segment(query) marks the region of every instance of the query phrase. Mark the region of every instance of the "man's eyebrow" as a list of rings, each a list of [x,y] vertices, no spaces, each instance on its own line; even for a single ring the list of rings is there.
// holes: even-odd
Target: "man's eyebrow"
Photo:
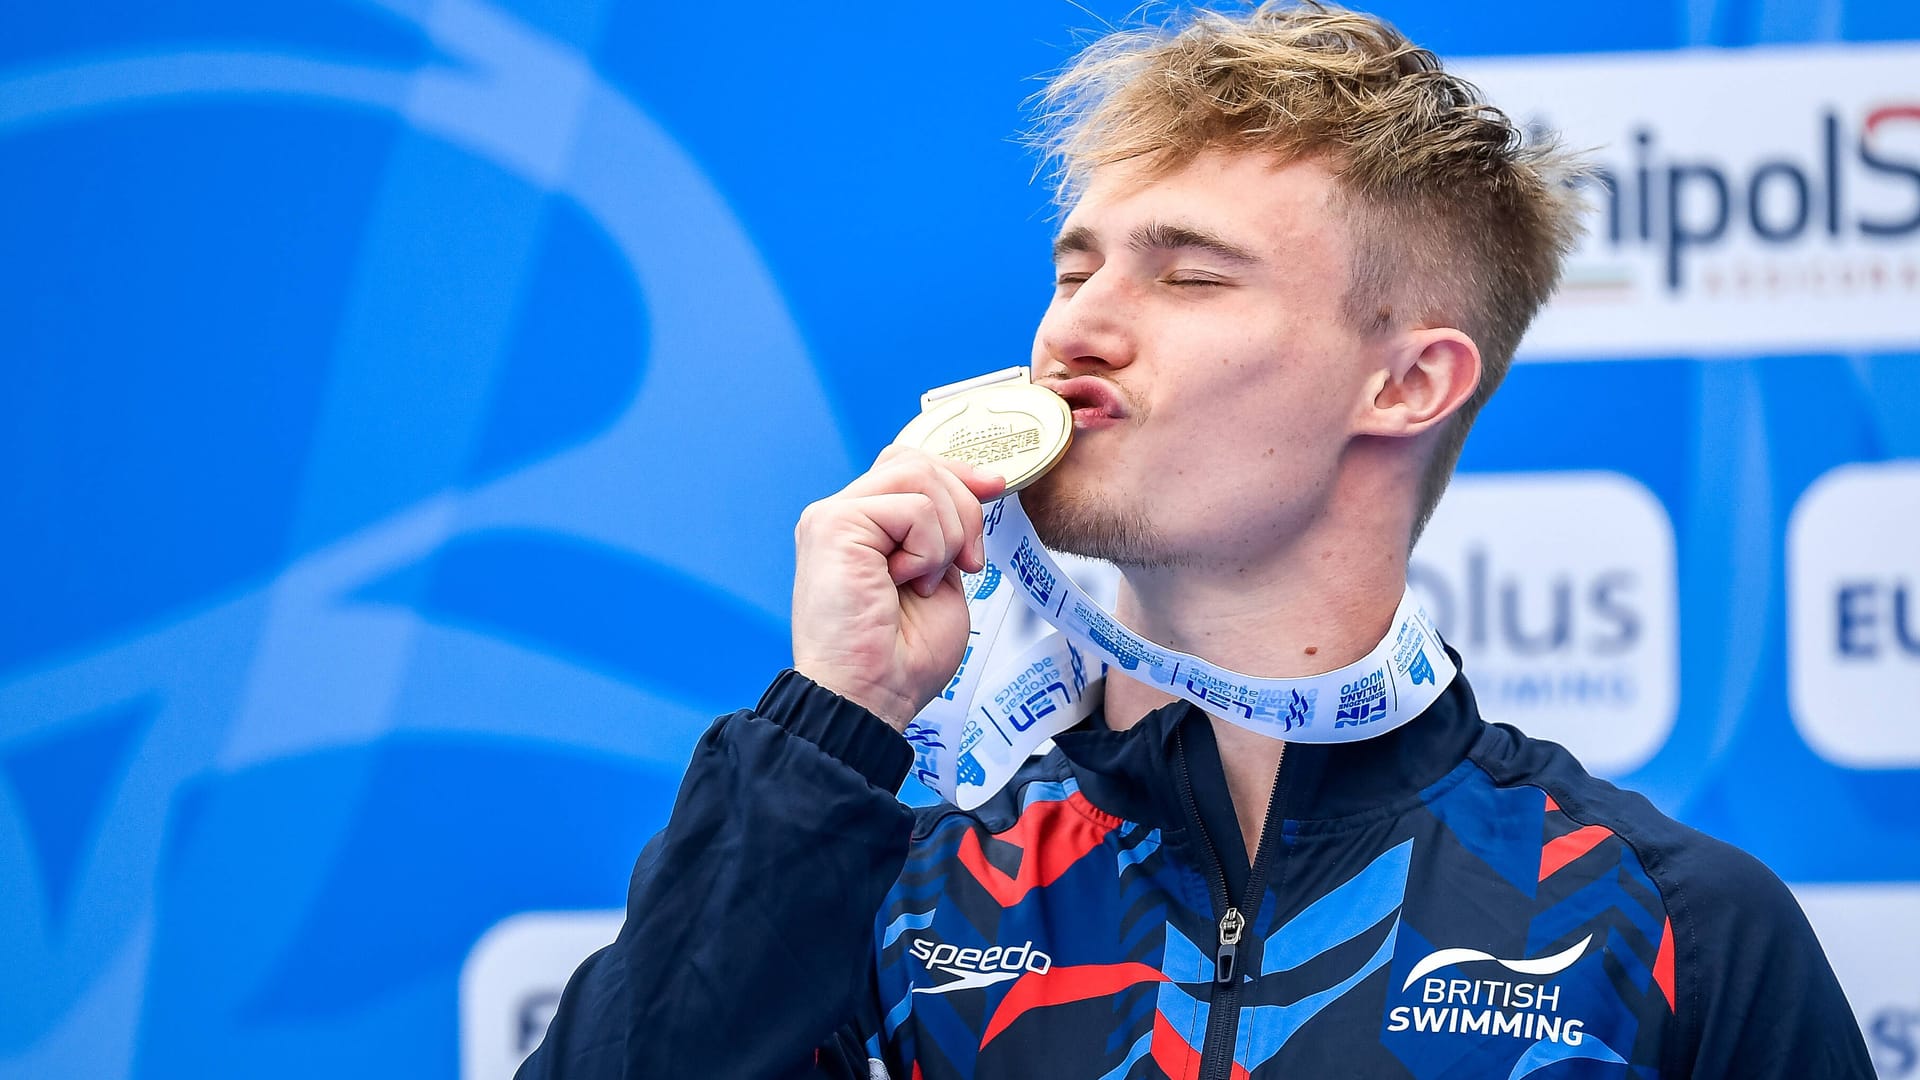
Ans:
[[[1261,260],[1255,253],[1206,230],[1190,226],[1155,221],[1139,225],[1129,236],[1130,246],[1139,251],[1154,250],[1197,250],[1237,263],[1255,263]]]
[[[1129,234],[1129,246],[1138,251],[1161,250],[1195,250],[1237,263],[1257,263],[1261,259],[1252,251],[1205,230],[1191,226],[1155,221],[1139,225]],[[1063,231],[1053,243],[1053,255],[1056,262],[1068,254],[1079,253],[1097,253],[1100,248],[1096,234],[1087,226],[1076,226]]]
[[[1099,246],[1092,230],[1085,226],[1075,226],[1064,231],[1055,238],[1052,251],[1054,261],[1057,262],[1067,255],[1075,253],[1097,253]]]

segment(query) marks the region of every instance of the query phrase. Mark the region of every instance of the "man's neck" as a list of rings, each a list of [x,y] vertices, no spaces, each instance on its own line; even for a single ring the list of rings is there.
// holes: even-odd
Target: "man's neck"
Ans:
[[[1405,587],[1405,552],[1388,543],[1337,543],[1325,538],[1303,538],[1302,542],[1257,564],[1124,569],[1115,613],[1123,623],[1157,644],[1203,657],[1219,666],[1257,677],[1296,677],[1319,674],[1353,663],[1373,649],[1387,632]],[[1250,858],[1256,850],[1286,744],[1215,718],[1213,725],[1227,784]],[[1149,712],[1179,699],[1145,683],[1123,677],[1107,679],[1104,710],[1109,727],[1118,730],[1132,726]]]

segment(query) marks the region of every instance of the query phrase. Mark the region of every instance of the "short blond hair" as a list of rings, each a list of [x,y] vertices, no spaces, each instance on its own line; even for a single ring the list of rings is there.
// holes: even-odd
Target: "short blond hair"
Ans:
[[[1383,19],[1309,2],[1267,2],[1240,17],[1202,10],[1173,25],[1114,32],[1094,42],[1040,91],[1033,140],[1052,169],[1061,203],[1076,200],[1096,167],[1132,161],[1155,173],[1171,172],[1207,149],[1264,152],[1285,160],[1321,158],[1331,166],[1346,204],[1356,252],[1344,313],[1362,332],[1377,333],[1411,325],[1454,326],[1473,338],[1482,356],[1482,381],[1443,433],[1422,480],[1413,533],[1416,540],[1445,489],[1476,414],[1504,377],[1526,327],[1557,286],[1564,258],[1580,234],[1580,206],[1573,186],[1578,164],[1541,132],[1528,139],[1507,116]]]

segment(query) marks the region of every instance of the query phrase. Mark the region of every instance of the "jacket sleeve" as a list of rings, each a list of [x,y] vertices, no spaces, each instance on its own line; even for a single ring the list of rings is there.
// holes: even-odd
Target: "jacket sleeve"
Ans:
[[[613,944],[590,957],[570,979],[544,1041],[516,1075],[523,1080],[604,1080],[683,1076],[770,1077],[842,1072],[845,1056],[816,1049],[835,1046],[872,994],[872,921],[905,862],[913,813],[893,796],[913,761],[908,742],[869,712],[790,670],[779,676],[755,710],[722,717],[701,737],[666,828],[647,845],[633,874],[623,926]]]
[[[1671,921],[1674,936],[1676,1012],[1689,1037],[1683,1040],[1684,1056],[1669,1073],[1704,1080],[1873,1080],[1876,1074],[1858,1024],[1816,936],[1789,889],[1755,857],[1715,841],[1690,866]]]

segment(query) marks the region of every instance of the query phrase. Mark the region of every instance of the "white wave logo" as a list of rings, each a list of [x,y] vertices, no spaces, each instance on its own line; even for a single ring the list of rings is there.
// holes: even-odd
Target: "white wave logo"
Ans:
[[[1422,977],[1447,966],[1472,962],[1492,961],[1517,974],[1544,976],[1557,974],[1567,969],[1580,959],[1592,941],[1591,934],[1575,945],[1555,955],[1531,959],[1504,959],[1483,951],[1466,948],[1454,948],[1438,950],[1417,963],[1403,983],[1404,992]]]

